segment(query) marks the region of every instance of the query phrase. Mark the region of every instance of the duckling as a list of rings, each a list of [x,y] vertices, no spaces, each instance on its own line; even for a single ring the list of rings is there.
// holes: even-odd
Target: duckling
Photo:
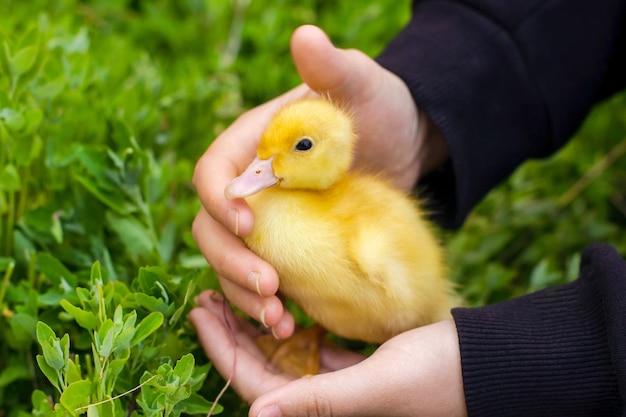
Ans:
[[[260,139],[256,158],[241,175],[233,180],[224,191],[227,199],[245,198],[255,215],[255,229],[243,239],[250,249],[275,267],[280,280],[279,291],[294,301],[317,323],[325,329],[341,337],[373,343],[381,343],[406,330],[448,318],[457,298],[451,284],[446,278],[443,251],[429,224],[425,220],[418,202],[406,193],[393,187],[379,175],[350,170],[357,139],[350,112],[324,98],[299,100],[286,106],[274,115]]]

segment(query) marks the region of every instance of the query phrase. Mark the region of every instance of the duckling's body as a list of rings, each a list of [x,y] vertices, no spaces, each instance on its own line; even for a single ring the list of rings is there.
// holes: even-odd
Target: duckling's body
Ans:
[[[280,291],[300,305],[305,312],[324,328],[343,337],[379,343],[403,331],[449,317],[454,298],[450,284],[446,279],[442,250],[421,214],[416,201],[378,177],[358,172],[348,173],[354,140],[350,117],[344,112],[323,99],[299,101],[279,113],[270,124],[260,143],[258,157],[247,172],[245,181],[266,175],[265,169],[271,169],[276,182],[262,191],[256,190],[246,198],[255,215],[255,225],[252,233],[244,238],[248,247],[276,268],[280,281]],[[238,183],[226,192],[230,198],[244,196]],[[306,176],[334,176],[306,184]],[[284,123],[297,124],[294,128],[284,128]],[[331,127],[319,128],[327,122]],[[329,114],[320,114],[320,108]]]
[[[333,187],[323,191],[286,190],[278,188],[268,189],[248,199],[255,216],[255,229],[244,241],[252,250],[275,267],[279,275],[281,292],[301,306],[305,312],[326,329],[343,337],[371,342],[382,342],[405,330],[449,317],[450,304],[447,298],[449,287],[445,280],[442,256],[437,243],[419,215],[414,203],[375,177],[349,174]]]

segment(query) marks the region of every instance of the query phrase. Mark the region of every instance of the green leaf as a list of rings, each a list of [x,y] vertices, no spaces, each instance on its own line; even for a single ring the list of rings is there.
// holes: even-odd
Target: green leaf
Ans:
[[[63,373],[66,374],[69,368],[70,360],[69,354],[70,346],[70,341],[69,334],[65,333],[63,337],[60,340],[60,345],[63,355],[64,360],[64,364]]]
[[[99,261],[97,261],[92,264],[92,266],[90,275],[90,279],[93,286],[99,284],[103,282],[103,278],[102,274],[101,265]]]
[[[71,415],[76,417],[85,411],[77,411],[79,408],[88,406],[91,402],[90,400],[91,396],[91,382],[86,380],[80,380],[82,381],[77,381],[69,385],[64,391],[60,398],[60,403]]]
[[[184,355],[178,360],[174,369],[174,374],[180,378],[180,385],[186,384],[191,377],[193,373],[195,362],[194,357],[191,353]]]
[[[75,306],[65,299],[60,302],[62,308],[83,328],[88,330],[92,330],[98,327],[99,323],[99,319],[93,312],[87,311]]]
[[[147,227],[139,221],[133,217],[124,217],[112,211],[107,211],[106,216],[107,224],[113,229],[124,244],[127,251],[132,258],[137,259],[150,259],[155,252],[156,248],[154,240],[151,238],[151,234]]]
[[[74,178],[90,193],[108,207],[122,215],[127,215],[137,211],[136,206],[127,200],[127,199],[124,195],[115,193],[110,190],[104,190],[94,181],[81,175],[76,175]]]
[[[64,77],[60,77],[41,85],[37,85],[32,88],[33,94],[40,100],[51,100],[55,98],[60,94],[61,94],[66,87],[66,82]]]
[[[134,296],[136,302],[141,306],[147,310],[153,312],[158,312],[169,315],[168,313],[176,306],[168,304],[161,299],[142,293],[136,293]]]
[[[17,170],[13,164],[7,164],[0,172],[0,191],[19,191],[22,186],[19,175]]]
[[[183,300],[180,305],[176,310],[169,320],[169,325],[174,325],[183,315],[187,306],[188,301],[190,296],[192,295],[195,290],[195,285],[194,281],[190,280]]]
[[[116,329],[118,333],[116,337],[116,351],[119,349],[124,349],[129,347],[134,336],[136,332],[135,322],[137,317],[136,313],[137,312],[133,310],[127,317],[122,326],[119,330],[116,323]]]
[[[129,355],[125,355],[125,357],[114,359],[109,362],[109,366],[107,372],[107,383],[111,385],[107,387],[107,392],[112,392],[117,378],[122,372],[124,368],[128,361]]]
[[[29,46],[22,49],[14,56],[8,59],[9,61],[13,75],[20,75],[30,70],[34,63],[37,57],[38,50],[38,46]]]
[[[40,369],[52,385],[61,393],[61,390],[59,384],[59,375],[58,371],[48,364],[45,359],[43,355],[37,355],[36,359]]]
[[[51,341],[42,343],[41,346],[45,361],[49,365],[58,372],[65,368],[65,361],[59,338]]]
[[[86,27],[82,27],[72,39],[65,46],[67,54],[78,53],[84,53],[88,52],[90,44],[88,29]]]
[[[41,272],[56,286],[61,285],[63,280],[67,281],[72,287],[76,287],[78,283],[78,279],[76,275],[69,271],[62,262],[52,255],[46,252],[38,253],[37,261]]]
[[[46,371],[40,362],[40,367],[52,382],[57,378],[50,379],[49,373],[59,375],[59,371],[67,368],[66,361],[69,360],[69,335],[65,335],[62,340],[58,339],[53,331],[48,325],[41,321],[38,321],[36,328],[36,333],[37,339],[42,349],[44,362],[50,367],[52,372],[46,372]]]
[[[204,365],[200,366],[196,366],[194,369],[194,373],[192,377],[188,382],[192,387],[192,391],[194,392],[198,391],[201,387],[207,376],[212,365],[210,362]]]
[[[35,340],[36,334],[37,318],[29,314],[21,313],[15,313],[9,321],[9,325],[12,331],[12,338],[11,343],[15,346],[20,346],[24,348],[28,347]]]
[[[82,379],[82,375],[80,367],[78,364],[79,356],[75,355],[72,360],[68,361],[68,367],[66,373],[66,379],[68,384],[78,381]]]
[[[15,382],[19,380],[30,380],[30,373],[28,367],[25,363],[16,363],[14,364],[10,364],[4,369],[0,373],[0,388],[6,387]]]
[[[57,292],[51,291],[46,292],[46,293],[39,295],[38,300],[40,307],[49,308],[53,307],[55,308],[60,305],[60,301],[64,299],[64,295]]]
[[[43,142],[40,136],[35,134],[29,134],[23,136],[20,140],[16,142],[14,150],[14,158],[17,165],[22,167],[29,166],[41,153],[43,146]],[[31,122],[27,120],[26,129],[32,128]]]
[[[45,416],[49,414],[53,411],[47,394],[40,390],[37,389],[32,392],[31,398],[31,402],[33,406],[33,410],[38,413],[32,413],[33,416]]]
[[[191,387],[187,385],[181,385],[179,388],[168,394],[168,402],[173,405],[177,404],[187,398],[189,398],[192,393],[191,391]]]
[[[557,283],[559,276],[555,271],[551,270],[548,259],[544,258],[533,269],[530,276],[529,287],[529,291],[537,291],[544,288]]]
[[[112,123],[113,133],[113,138],[118,144],[122,149],[127,148],[132,149],[136,151],[141,151],[138,144],[131,129],[127,123],[120,119],[115,119],[110,123]]]
[[[176,404],[175,409],[177,414],[185,414],[194,415],[201,414],[206,415],[211,409],[213,403],[209,401],[197,394],[192,393],[189,397]],[[213,415],[219,414],[223,412],[223,407],[218,404],[213,410]]]
[[[38,321],[36,328],[36,334],[37,340],[40,344],[56,338],[56,334],[54,332],[47,324],[42,321]]]
[[[114,346],[115,329],[113,321],[111,319],[107,319],[107,320],[103,322],[98,332],[97,343],[98,352],[101,356],[105,357],[109,357],[113,350]]]
[[[113,322],[114,322],[116,329],[122,326],[123,326],[123,310],[122,306],[118,304],[115,309],[114,314]]]
[[[160,328],[164,321],[164,317],[162,313],[158,312],[152,312],[147,316],[137,325],[135,333],[130,343],[131,347],[139,343],[144,340],[158,329]]]
[[[22,131],[25,127],[26,123],[26,120],[22,113],[15,110],[11,108],[4,108],[0,110],[0,119],[4,124],[7,127],[8,131],[14,133]]]
[[[5,271],[10,267],[12,268],[15,264],[15,260],[13,258],[7,257],[0,257],[0,271],[4,272]]]
[[[13,76],[10,63],[9,64],[10,50],[8,43],[5,40],[2,44],[2,48],[0,48],[0,63],[3,70],[9,78]],[[4,38],[0,36],[0,40]]]

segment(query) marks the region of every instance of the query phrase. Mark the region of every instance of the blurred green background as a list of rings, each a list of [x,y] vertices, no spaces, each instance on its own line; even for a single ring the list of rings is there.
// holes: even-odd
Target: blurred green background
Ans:
[[[346,2],[315,0],[256,2],[241,0],[57,0],[0,0],[0,369],[0,416],[37,415],[76,415],[68,395],[61,394],[70,385],[90,403],[128,393],[97,408],[99,415],[206,414],[206,400],[212,401],[225,382],[213,371],[203,380],[209,365],[185,316],[197,291],[217,285],[214,275],[196,249],[189,227],[199,206],[191,182],[195,162],[216,135],[244,111],[300,83],[289,56],[289,38],[295,27],[309,22],[323,28],[338,47],[357,48],[375,57],[410,17],[410,1],[369,0]],[[471,305],[491,303],[576,278],[580,252],[590,241],[608,241],[626,256],[626,96],[622,93],[595,108],[573,140],[552,159],[527,162],[476,208],[460,231],[442,232],[452,276]],[[224,415],[246,415],[246,406],[230,391],[222,402]],[[196,360],[193,372],[174,365],[189,351]],[[49,372],[60,388],[38,367],[38,361],[51,361]],[[47,323],[54,337],[37,327],[38,320]],[[178,380],[175,390],[167,391],[169,377]],[[162,320],[163,326],[150,328],[151,320]],[[147,388],[128,392],[144,382]]]

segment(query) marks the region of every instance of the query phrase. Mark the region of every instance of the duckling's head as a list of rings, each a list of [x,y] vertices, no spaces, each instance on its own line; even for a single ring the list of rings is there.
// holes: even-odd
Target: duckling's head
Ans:
[[[234,179],[225,190],[226,197],[230,199],[247,197],[274,185],[284,188],[316,190],[326,189],[338,181],[348,170],[351,164],[355,138],[353,131],[352,120],[348,113],[325,99],[303,99],[288,105],[275,114],[261,137],[257,152],[257,157],[240,176]]]

